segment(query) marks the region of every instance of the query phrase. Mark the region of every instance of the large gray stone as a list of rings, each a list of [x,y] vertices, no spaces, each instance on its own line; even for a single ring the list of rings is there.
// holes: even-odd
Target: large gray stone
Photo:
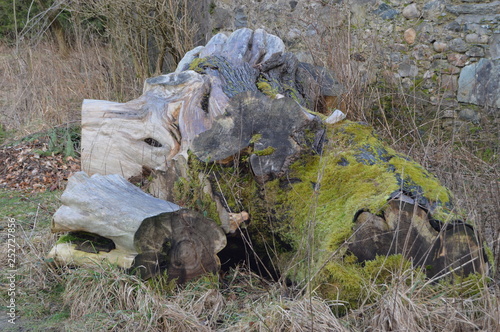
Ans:
[[[373,13],[378,15],[382,18],[386,20],[394,19],[399,13],[400,12],[396,10],[390,6],[384,3],[382,3]]]
[[[424,18],[432,21],[436,19],[443,14],[443,13],[445,9],[445,1],[443,0],[431,0],[433,1],[428,1],[423,7],[422,13]]]
[[[472,46],[466,53],[467,56],[472,57],[484,57],[485,53],[483,48],[479,46]]]
[[[240,8],[236,10],[235,15],[235,28],[238,28],[236,29],[247,27],[248,19],[244,9],[242,8]]]
[[[490,40],[490,56],[492,60],[500,59],[500,34],[494,34]]]
[[[455,38],[449,42],[449,47],[452,51],[460,53],[463,53],[467,51],[469,47],[469,45],[461,38]]]
[[[411,63],[403,63],[401,64],[400,64],[398,69],[398,73],[400,76],[401,77],[416,77],[418,74],[418,68],[415,64]]]
[[[500,14],[491,13],[489,14],[482,14],[478,15],[468,14],[459,15],[456,19],[456,22],[460,24],[468,24],[466,25],[475,24],[484,24],[485,22],[494,23],[499,20],[500,16]]]
[[[461,72],[458,83],[459,85],[457,98],[459,102],[471,103],[476,105],[500,108],[500,66],[494,64],[494,62],[488,59],[483,58],[477,63],[464,67]]]
[[[216,30],[220,30],[229,27],[231,24],[231,13],[226,9],[218,7],[216,7],[211,15],[212,21],[212,28]]]
[[[465,14],[480,15],[496,14],[500,13],[500,1],[494,1],[496,2],[486,3],[469,4],[455,5],[447,5],[446,10],[451,13],[457,15]]]
[[[418,6],[414,3],[412,3],[404,8],[402,13],[405,18],[410,19],[414,19],[420,17],[421,13],[417,7]]]

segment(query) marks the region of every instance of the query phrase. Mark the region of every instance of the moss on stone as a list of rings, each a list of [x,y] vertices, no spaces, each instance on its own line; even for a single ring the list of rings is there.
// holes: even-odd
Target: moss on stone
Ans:
[[[250,140],[249,143],[252,144],[256,143],[262,139],[262,134],[254,134]]]
[[[279,93],[277,89],[272,87],[269,83],[268,81],[262,80],[256,83],[258,89],[263,93],[272,98],[275,98],[278,93]]]
[[[265,156],[270,155],[274,153],[276,149],[274,147],[270,146],[262,150],[254,150],[254,154],[258,156]]]

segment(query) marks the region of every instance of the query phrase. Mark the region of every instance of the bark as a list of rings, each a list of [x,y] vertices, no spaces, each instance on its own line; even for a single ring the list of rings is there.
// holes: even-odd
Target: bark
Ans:
[[[428,277],[438,277],[450,274],[458,274],[464,276],[474,273],[487,273],[487,259],[472,226],[458,220],[445,224],[432,219],[429,214],[410,197],[403,195],[402,199],[391,200],[384,210],[383,216],[378,216],[366,211],[359,214],[355,219],[355,228],[354,235],[349,244],[349,249],[362,262],[375,259],[377,255],[382,256],[394,254],[399,254],[412,259],[415,266],[424,266]]]

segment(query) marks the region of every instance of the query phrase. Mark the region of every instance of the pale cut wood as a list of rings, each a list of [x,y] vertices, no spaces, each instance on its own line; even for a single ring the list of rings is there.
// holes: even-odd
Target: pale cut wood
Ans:
[[[74,246],[59,245],[54,248],[49,256],[66,264],[88,261],[99,261],[105,258],[126,268],[137,269],[143,278],[148,278],[162,270],[167,269],[171,278],[178,278],[182,281],[191,279],[203,273],[219,271],[220,263],[216,255],[226,244],[225,233],[212,221],[195,212],[184,209],[175,204],[152,197],[128,182],[121,175],[94,175],[90,178],[85,172],[79,172],[69,179],[68,185],[61,198],[63,204],[54,215],[52,225],[52,232],[85,232],[99,235],[113,241],[115,246],[109,253],[90,253],[78,252]]]
[[[199,133],[210,127],[213,118],[221,113],[225,105],[225,99],[220,97],[213,101],[209,109],[203,110],[203,101],[210,91],[210,79],[193,71],[168,74],[146,80],[143,95],[137,99],[125,103],[121,103],[98,100],[84,100],[82,107],[82,170],[90,174],[119,174],[127,179],[141,174],[143,167],[158,171],[167,171],[173,159],[180,155],[186,155],[190,140]]]
[[[52,259],[60,264],[68,266],[87,266],[107,262],[126,269],[132,268],[136,254],[132,254],[118,250],[112,250],[109,252],[105,252],[101,251],[97,253],[90,253],[76,249],[77,244],[69,243],[57,243],[47,255],[47,259]]]

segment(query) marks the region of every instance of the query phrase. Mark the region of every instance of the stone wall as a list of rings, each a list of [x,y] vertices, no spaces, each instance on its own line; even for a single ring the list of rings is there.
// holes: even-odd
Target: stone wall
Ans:
[[[299,59],[316,62],[325,61],[337,71],[345,73],[344,67],[348,67],[351,75],[358,75],[368,86],[390,86],[412,96],[432,117],[442,119],[442,124],[453,124],[453,128],[472,128],[481,123],[498,126],[500,121],[500,1],[454,0],[319,0],[214,0],[210,7],[212,32],[230,31],[243,27],[262,28],[282,38],[289,49],[299,55]]]

